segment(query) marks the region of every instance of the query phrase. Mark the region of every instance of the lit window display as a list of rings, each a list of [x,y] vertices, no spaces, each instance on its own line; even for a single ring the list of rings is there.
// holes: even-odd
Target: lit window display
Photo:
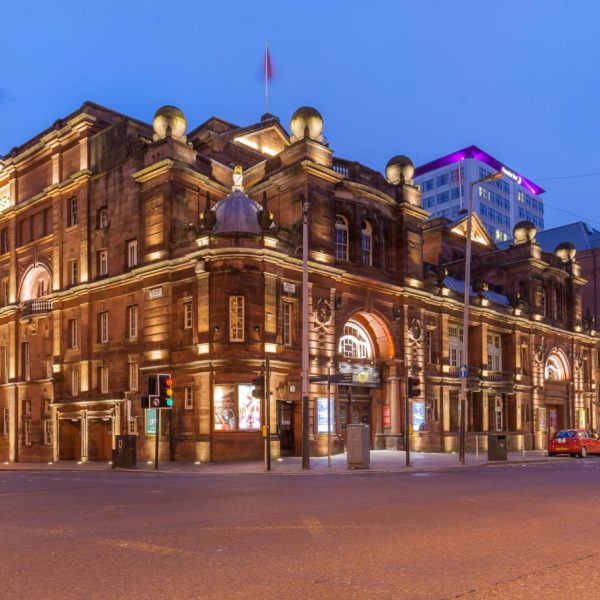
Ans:
[[[232,385],[217,385],[214,389],[214,427],[215,431],[231,431],[235,430],[235,387]]]
[[[260,413],[260,399],[252,397],[252,391],[254,386],[246,384],[241,384],[237,386],[238,388],[238,421],[240,430],[253,430],[260,429],[261,424]]]
[[[214,389],[214,431],[246,431],[261,430],[261,400],[252,396],[254,386],[250,384],[240,384],[236,385],[216,385]]]
[[[327,420],[327,398],[317,398],[317,429],[318,433],[326,433],[329,431],[334,432],[334,418],[335,414],[334,407],[334,400],[330,398],[330,429],[328,429]]]

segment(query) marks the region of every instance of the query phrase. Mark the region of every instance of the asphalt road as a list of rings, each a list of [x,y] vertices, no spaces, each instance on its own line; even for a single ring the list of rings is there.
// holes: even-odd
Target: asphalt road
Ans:
[[[544,598],[598,597],[600,591],[600,456],[542,465],[490,466],[415,473],[371,473],[210,476],[197,474],[97,472],[0,472],[0,596],[4,599],[139,599],[332,598],[341,599]]]

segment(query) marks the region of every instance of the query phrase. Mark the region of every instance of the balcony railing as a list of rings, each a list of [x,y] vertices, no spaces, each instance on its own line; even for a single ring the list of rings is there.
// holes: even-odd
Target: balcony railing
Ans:
[[[482,379],[485,381],[491,381],[514,382],[514,373],[506,371],[494,371],[482,370]]]
[[[48,300],[32,300],[25,303],[22,309],[22,317],[30,317],[51,312],[52,310],[52,301]]]
[[[380,173],[357,162],[337,158],[333,160],[332,169],[344,177],[350,180],[373,187],[381,191],[388,193],[390,187],[386,180]]]

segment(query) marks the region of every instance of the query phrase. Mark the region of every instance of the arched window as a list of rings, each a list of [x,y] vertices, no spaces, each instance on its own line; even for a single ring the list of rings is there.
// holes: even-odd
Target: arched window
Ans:
[[[369,359],[373,356],[373,349],[371,341],[365,330],[355,321],[348,321],[344,327],[344,332],[339,341],[338,350],[343,356],[348,358]]]
[[[336,259],[341,260],[348,260],[348,223],[345,217],[336,214],[335,221],[335,245],[336,243],[335,251]]]
[[[21,284],[20,297],[20,301],[27,301],[41,297],[50,293],[51,289],[51,279],[50,274],[44,266],[38,264],[37,266],[31,268],[27,271]]]
[[[371,224],[368,221],[364,220],[362,221],[361,240],[361,257],[363,265],[372,266],[372,242],[373,232]]]
[[[551,381],[565,381],[565,371],[564,366],[558,356],[554,355],[548,357],[545,367],[545,379]]]

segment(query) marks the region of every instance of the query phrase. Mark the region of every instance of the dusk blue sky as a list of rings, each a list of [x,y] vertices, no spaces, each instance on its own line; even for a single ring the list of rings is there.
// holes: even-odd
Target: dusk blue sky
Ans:
[[[3,3],[3,59],[0,74],[0,154],[4,154],[79,107],[86,98],[148,122],[161,104],[175,104],[185,112],[190,130],[214,114],[240,125],[256,122],[264,111],[261,71],[265,39],[269,41],[276,77],[270,88],[270,109],[287,128],[293,109],[309,103],[320,110],[324,118],[324,133],[337,156],[354,159],[381,171],[392,154],[408,154],[417,165],[474,143],[546,189],[546,228],[584,218],[600,229],[597,207],[600,178],[600,81],[598,65],[600,58],[600,3],[596,0],[503,0],[499,2],[467,0],[327,1],[220,2],[132,1],[31,0]]]

